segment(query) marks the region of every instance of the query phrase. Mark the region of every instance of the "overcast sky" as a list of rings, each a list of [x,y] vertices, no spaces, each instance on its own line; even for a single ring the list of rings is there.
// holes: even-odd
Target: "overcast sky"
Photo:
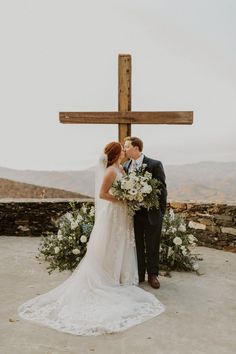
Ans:
[[[193,126],[148,125],[133,126],[132,134],[141,137],[144,142],[146,155],[161,160],[164,165],[204,161],[236,161],[236,1],[232,0],[63,0],[1,0],[0,5],[0,32],[1,46],[0,69],[1,111],[0,166],[20,169],[53,170],[82,169],[94,165],[98,154],[107,142],[117,139],[117,125],[65,125],[59,123],[59,111],[116,111],[118,103],[118,53],[132,54],[132,110],[194,110],[194,122]]]

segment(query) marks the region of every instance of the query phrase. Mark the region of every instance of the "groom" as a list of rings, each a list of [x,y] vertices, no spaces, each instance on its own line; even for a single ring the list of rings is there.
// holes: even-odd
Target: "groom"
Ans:
[[[148,281],[153,288],[159,288],[160,284],[158,279],[159,267],[159,253],[161,233],[163,217],[166,209],[167,192],[166,187],[164,170],[161,162],[147,157],[142,153],[143,147],[143,141],[137,137],[126,137],[125,139],[124,148],[126,156],[129,160],[123,165],[124,169],[127,173],[137,168],[141,167],[142,164],[146,164],[146,170],[152,174],[152,177],[158,179],[161,183],[161,194],[159,197],[160,205],[159,209],[153,208],[149,210],[142,208],[134,214],[134,226],[138,263],[139,282],[145,281],[145,274],[147,268],[148,277]]]

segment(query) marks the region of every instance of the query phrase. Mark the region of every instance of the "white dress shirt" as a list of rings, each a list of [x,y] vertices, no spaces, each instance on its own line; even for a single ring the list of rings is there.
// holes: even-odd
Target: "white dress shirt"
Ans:
[[[129,170],[132,171],[135,169],[140,168],[142,165],[144,157],[144,154],[142,153],[139,158],[135,160],[133,159],[132,158],[132,162],[131,162]]]

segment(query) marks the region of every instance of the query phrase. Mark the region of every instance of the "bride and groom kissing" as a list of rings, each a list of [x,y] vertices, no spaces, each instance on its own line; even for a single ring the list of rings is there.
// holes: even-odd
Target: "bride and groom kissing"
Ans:
[[[143,149],[143,144],[142,140],[136,137],[126,137],[124,143],[124,147],[118,145],[120,143],[113,143],[107,145],[105,149],[105,154],[108,155],[109,166],[116,166],[124,173],[128,173],[133,170],[139,168],[144,164],[146,165],[146,170],[152,174],[152,177],[157,179],[161,182],[160,209],[153,208],[149,210],[142,208],[136,212],[133,219],[138,266],[139,283],[144,282],[146,270],[148,274],[148,281],[153,288],[159,288],[160,284],[158,279],[159,267],[159,254],[161,231],[163,218],[166,208],[166,199],[167,195],[164,170],[161,162],[147,157],[142,153]],[[109,190],[111,183],[106,184],[103,185],[100,193],[100,197],[105,199],[110,200]],[[114,178],[114,173],[111,168],[106,177],[108,180],[111,175],[112,183]],[[120,164],[124,157],[129,160],[124,163],[123,168]],[[119,157],[117,161],[113,162],[117,157],[120,148],[121,149]]]
[[[147,270],[149,284],[156,289],[161,286],[158,279],[159,265],[159,252],[162,222],[166,207],[166,196],[167,196],[164,171],[161,162],[147,157],[143,153],[143,144],[140,138],[134,137],[126,137],[123,147],[119,142],[112,142],[106,145],[104,149],[105,162],[99,162],[96,171],[100,178],[95,197],[95,223],[88,242],[86,254],[72,274],[61,284],[48,292],[27,301],[18,308],[19,315],[23,318],[55,329],[59,331],[80,335],[96,335],[119,332],[145,321],[158,315],[164,311],[165,307],[154,295],[137,285],[145,280],[145,275]],[[119,200],[109,192],[112,184],[133,170],[138,169],[144,165],[147,171],[161,183],[161,193],[159,197],[159,208],[141,209],[137,211],[133,217],[129,215],[127,203]],[[125,159],[128,159],[122,167],[121,162]]]

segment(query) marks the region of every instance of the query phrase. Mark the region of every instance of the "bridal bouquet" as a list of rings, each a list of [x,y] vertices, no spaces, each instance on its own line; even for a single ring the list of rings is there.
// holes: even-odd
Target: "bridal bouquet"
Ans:
[[[141,209],[141,207],[148,209],[148,210],[154,207],[159,209],[159,196],[161,192],[160,187],[161,182],[154,178],[153,179],[151,173],[145,170],[146,165],[144,163],[140,168],[133,171],[128,174],[123,176],[119,179],[114,182],[109,192],[119,200],[126,201],[128,206],[128,210],[130,215],[134,215],[136,211]]]

